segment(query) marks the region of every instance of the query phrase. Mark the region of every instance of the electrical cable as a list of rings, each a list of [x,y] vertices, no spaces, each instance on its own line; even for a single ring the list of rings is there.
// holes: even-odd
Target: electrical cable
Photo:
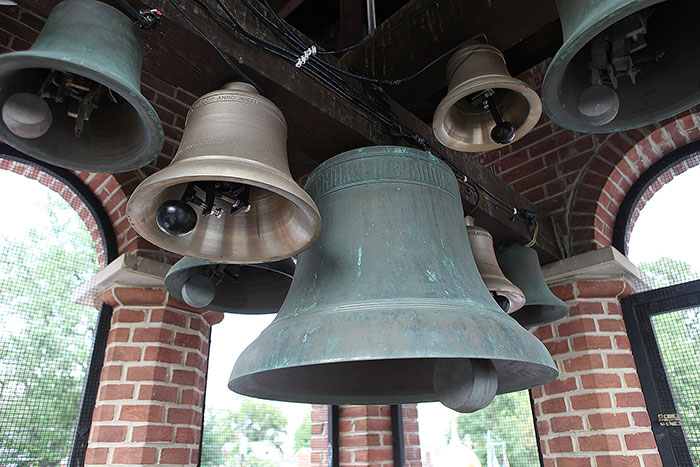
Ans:
[[[169,0],[171,4],[189,24],[197,30],[199,34],[207,40],[222,57],[229,66],[231,68],[245,81],[255,87],[258,91],[262,91],[259,85],[246,74],[231,60],[230,56],[197,25],[192,18],[188,16],[174,0]]]
[[[473,214],[479,206],[482,191],[497,203],[512,213],[514,218],[518,215],[534,225],[533,236],[528,245],[532,246],[537,239],[538,226],[533,212],[516,208],[510,205],[484,187],[481,183],[471,178],[455,163],[431,143],[410,128],[397,117],[385,101],[383,106],[365,90],[360,90],[340,75],[361,76],[341,69],[322,60],[314,55],[310,55],[301,68],[307,74],[315,78],[345,99],[379,120],[399,136],[406,138],[413,144],[429,152],[433,152],[453,169],[459,182],[464,184],[475,192],[476,201],[469,214]],[[224,18],[205,0],[192,0],[202,5],[218,23],[250,43],[291,63],[296,63],[302,51],[308,50],[301,40],[270,7],[267,0],[261,0],[272,13],[274,17],[282,26],[276,24],[247,0],[241,0],[270,30],[284,45],[277,44],[255,35],[245,28],[223,0],[215,0],[229,19]],[[213,45],[224,58],[229,56],[190,19],[177,5],[174,0],[169,0],[189,23]],[[411,76],[416,76],[461,46],[463,42],[422,68]],[[481,34],[468,40],[480,39],[485,40],[485,36]],[[378,83],[370,78],[361,81],[369,82],[373,85]],[[236,70],[236,65],[230,64]]]

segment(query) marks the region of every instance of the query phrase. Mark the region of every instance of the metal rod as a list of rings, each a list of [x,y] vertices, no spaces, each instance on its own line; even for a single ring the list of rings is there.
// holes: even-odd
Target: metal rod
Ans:
[[[377,28],[376,17],[375,0],[366,0],[367,10],[367,24],[368,30],[367,34],[370,34]]]

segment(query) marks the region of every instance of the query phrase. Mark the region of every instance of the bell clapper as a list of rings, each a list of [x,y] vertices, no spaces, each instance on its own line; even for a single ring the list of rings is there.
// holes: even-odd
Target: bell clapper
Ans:
[[[449,408],[458,412],[467,413],[478,411],[491,403],[495,396],[498,389],[498,374],[491,360],[487,359],[451,359],[438,359],[435,365],[433,373],[433,388],[440,402]]]
[[[620,104],[617,91],[620,78],[629,77],[632,85],[636,85],[637,76],[642,70],[634,65],[650,61],[658,61],[665,53],[657,48],[650,52],[646,38],[647,31],[647,21],[653,12],[653,8],[648,8],[635,14],[630,15],[606,29],[590,41],[591,51],[591,58],[589,65],[591,72],[591,86],[583,90],[579,96],[577,107],[579,113],[584,120],[593,125],[601,126],[611,122],[618,115]]]
[[[192,205],[202,208],[202,218],[212,215],[218,219],[222,218],[225,212],[224,208],[214,203],[218,200],[231,204],[230,215],[249,212],[252,206],[249,200],[250,186],[231,182],[214,181],[188,182],[188,184],[180,200],[169,200],[165,202],[158,208],[156,220],[159,227],[166,233],[173,236],[183,236],[188,234],[196,227],[197,217]]]
[[[504,312],[508,312],[510,308],[510,300],[506,297],[502,295],[500,295],[494,292],[492,294],[494,298],[494,299],[499,306]]]
[[[490,133],[491,139],[498,144],[507,144],[513,141],[515,137],[515,129],[512,123],[503,120],[500,112],[495,104],[491,99],[496,92],[490,88],[477,95],[475,99],[480,99],[484,109],[489,111],[496,125],[493,128]]]
[[[216,284],[206,275],[194,275],[185,282],[182,287],[181,294],[185,303],[196,308],[203,308],[209,305],[214,300],[216,292]]]

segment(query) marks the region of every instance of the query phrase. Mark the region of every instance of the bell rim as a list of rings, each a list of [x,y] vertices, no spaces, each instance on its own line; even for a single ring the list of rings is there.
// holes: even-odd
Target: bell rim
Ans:
[[[83,163],[66,165],[64,159],[47,157],[43,154],[39,155],[31,149],[34,145],[24,143],[24,139],[17,137],[7,129],[4,123],[0,122],[0,135],[4,141],[13,147],[37,158],[67,169],[94,172],[117,173],[135,170],[155,160],[160,153],[164,145],[164,132],[162,123],[155,110],[148,100],[142,95],[140,91],[118,81],[111,75],[97,71],[79,63],[71,62],[62,59],[60,55],[48,52],[33,52],[29,49],[25,51],[7,53],[0,56],[0,75],[4,73],[34,68],[39,69],[55,69],[59,71],[78,74],[109,88],[116,92],[134,108],[146,128],[145,134],[150,136],[140,150],[134,152],[139,157],[132,157],[129,161],[119,160],[111,166],[108,162],[91,163],[89,159]],[[28,67],[26,61],[39,60],[36,67]]]
[[[254,163],[248,159],[240,158],[238,162],[255,168],[257,173],[266,172],[284,183],[290,189],[282,190],[279,186],[265,182],[258,177],[254,179],[237,176],[236,171],[231,169],[231,155],[209,155],[177,161],[153,174],[139,184],[129,198],[126,209],[126,215],[129,222],[139,235],[148,241],[169,251],[180,255],[213,262],[239,264],[251,264],[278,261],[291,257],[308,249],[321,236],[322,220],[318,208],[313,200],[290,176],[264,165]],[[162,246],[160,240],[166,234],[159,231],[154,236],[147,231],[146,224],[137,219],[134,213],[137,204],[148,205],[148,199],[153,197],[154,193],[174,185],[186,183],[193,181],[226,181],[245,184],[270,191],[289,200],[301,211],[312,219],[315,229],[305,244],[298,249],[286,251],[272,257],[210,256],[174,245]],[[193,175],[201,165],[196,162],[204,157],[216,159],[208,162],[210,167],[213,162],[220,162],[223,169],[214,174]],[[181,170],[190,166],[192,170]],[[175,176],[170,175],[175,172]]]
[[[482,75],[462,82],[449,91],[438,105],[434,113],[432,122],[433,132],[438,141],[445,146],[460,152],[480,152],[498,149],[518,141],[535,127],[541,116],[543,108],[542,102],[538,94],[524,81],[506,75]],[[451,107],[464,97],[475,92],[490,88],[507,89],[519,92],[527,101],[529,107],[528,114],[521,126],[516,129],[514,139],[506,144],[501,144],[491,141],[484,143],[470,143],[454,138],[447,133],[441,124],[444,120]]]
[[[626,124],[610,125],[615,119],[605,125],[597,126],[587,123],[582,119],[577,119],[580,123],[578,126],[564,118],[568,114],[560,109],[564,108],[557,97],[550,98],[547,96],[558,96],[557,90],[561,85],[563,78],[564,72],[571,61],[593,38],[608,27],[628,16],[647,7],[661,3],[667,0],[648,0],[644,3],[638,2],[631,2],[611,12],[602,19],[592,23],[592,27],[583,28],[584,23],[580,24],[565,41],[554,56],[545,73],[542,83],[542,106],[549,119],[559,126],[574,131],[598,134],[604,134],[635,129],[670,118],[692,107],[698,103],[678,107],[655,116],[653,120]],[[697,94],[700,101],[700,93]]]
[[[254,380],[255,376],[267,376],[276,372],[294,371],[295,369],[316,367],[347,363],[346,360],[333,363],[326,363],[315,365],[293,366],[251,374],[229,379],[227,386],[232,391],[242,395],[263,399],[290,402],[318,404],[359,404],[363,405],[386,404],[401,404],[431,402],[440,402],[434,391],[420,394],[402,394],[398,391],[394,394],[376,397],[327,395],[311,396],[299,394],[300,398],[287,392],[279,391],[277,387],[272,385],[265,385],[266,393],[255,392],[255,387],[263,386]],[[530,363],[527,368],[533,372],[539,371],[546,374],[542,377],[542,382],[518,386],[512,389],[502,385],[499,376],[499,385],[496,395],[524,390],[543,385],[556,379],[560,374],[556,367],[542,364]],[[374,360],[372,362],[394,360],[420,360],[418,359],[409,359],[393,358],[391,359]],[[498,366],[500,361],[493,359],[491,361]]]
[[[570,311],[568,306],[564,304],[563,308],[560,304],[546,303],[526,303],[523,307],[510,314],[520,325],[526,328],[549,324],[557,321],[569,315]],[[543,316],[539,319],[532,319],[538,315]]]

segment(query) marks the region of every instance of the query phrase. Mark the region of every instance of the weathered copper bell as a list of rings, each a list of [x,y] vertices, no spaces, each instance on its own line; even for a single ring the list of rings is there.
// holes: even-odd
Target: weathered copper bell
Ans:
[[[127,215],[134,229],[147,240],[164,249],[178,254],[212,261],[249,264],[267,262],[290,257],[308,248],[320,234],[321,221],[317,207],[308,195],[291,177],[288,166],[286,149],[287,127],[283,115],[273,103],[259,95],[250,84],[232,83],[219,90],[204,95],[194,103],[187,116],[184,133],[176,155],[170,165],[147,178],[136,188],[127,205]]]
[[[522,290],[526,299],[525,305],[519,310],[511,314],[523,327],[530,327],[550,323],[558,320],[568,315],[569,309],[567,305],[553,294],[546,284],[539,263],[538,255],[533,249],[518,245],[506,245],[496,250],[496,256],[500,267],[506,277]]]
[[[447,67],[448,93],[438,106],[433,116],[433,131],[437,139],[444,145],[457,151],[472,152],[480,152],[496,149],[519,139],[533,129],[541,114],[542,108],[539,96],[524,82],[509,75],[503,55],[496,47],[476,41],[469,43],[459,50],[450,58]]]
[[[556,0],[562,26],[564,42],[550,64],[543,82],[542,97],[546,113],[556,124],[576,131],[602,133],[622,131],[655,123],[684,111],[700,102],[700,65],[691,51],[700,49],[700,36],[697,32],[697,19],[700,15],[700,2],[693,0],[664,1],[660,0]]]
[[[479,276],[469,248],[457,181],[447,165],[423,151],[382,145],[345,152],[323,163],[311,174],[305,187],[318,205],[324,219],[324,232],[312,247],[300,255],[291,289],[277,317],[241,355],[234,366],[228,388],[245,395],[275,400],[335,404],[403,403],[439,400],[452,409],[468,412],[487,406],[495,395],[543,384],[557,377],[557,370],[545,346],[496,305]]]
[[[215,311],[245,314],[255,314],[276,313],[282,304],[290,287],[295,268],[295,264],[291,258],[269,263],[242,265],[215,263],[188,257],[184,257],[171,267],[165,279],[165,287],[176,298],[195,308],[203,308]]]
[[[505,311],[509,313],[514,313],[525,305],[525,296],[522,291],[506,278],[498,265],[493,246],[493,239],[490,233],[485,229],[474,225],[474,219],[468,215],[465,219],[471,250],[475,260],[476,265],[483,281],[500,307]]]
[[[54,8],[40,34],[29,50],[0,55],[0,105],[2,112],[0,123],[0,138],[13,147],[38,159],[69,169],[96,172],[124,172],[138,168],[150,162],[159,154],[164,142],[164,134],[158,115],[140,91],[140,81],[144,42],[138,29],[129,18],[113,7],[95,0],[66,0]]]

